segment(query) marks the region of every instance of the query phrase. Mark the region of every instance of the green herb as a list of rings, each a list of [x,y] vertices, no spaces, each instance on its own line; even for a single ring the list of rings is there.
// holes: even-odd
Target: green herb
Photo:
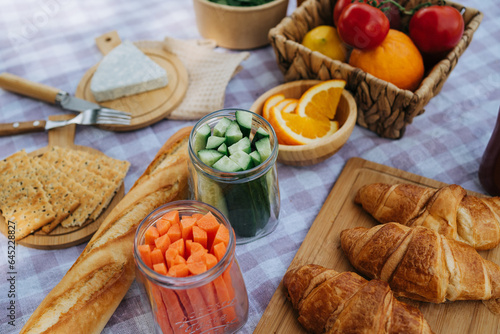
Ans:
[[[208,0],[208,1],[223,5],[235,6],[244,7],[257,6],[265,4],[270,2],[274,0]]]

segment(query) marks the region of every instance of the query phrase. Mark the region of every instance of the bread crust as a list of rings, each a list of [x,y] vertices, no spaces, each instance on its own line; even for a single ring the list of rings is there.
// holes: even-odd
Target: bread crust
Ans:
[[[133,255],[133,244],[135,231],[140,222],[153,210],[164,203],[187,198],[188,192],[187,180],[188,176],[187,165],[188,158],[187,149],[187,139],[192,127],[182,129],[171,137],[162,147],[153,161],[127,194],[106,218],[75,262],[62,279],[45,298],[28,320],[21,330],[20,334],[29,333],[100,333],[129,289],[135,277],[135,267]]]

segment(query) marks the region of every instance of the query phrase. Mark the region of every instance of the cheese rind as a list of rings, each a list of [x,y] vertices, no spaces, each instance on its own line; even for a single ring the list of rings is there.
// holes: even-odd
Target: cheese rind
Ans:
[[[90,89],[95,99],[99,102],[116,99],[124,96],[128,96],[160,88],[166,86],[168,82],[167,72],[147,56],[130,42],[126,41],[116,47],[106,55],[100,63],[92,78],[91,82]]]

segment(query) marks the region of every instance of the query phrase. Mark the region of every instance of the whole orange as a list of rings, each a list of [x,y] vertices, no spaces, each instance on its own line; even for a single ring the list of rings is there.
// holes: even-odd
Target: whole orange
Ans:
[[[410,38],[402,32],[390,28],[388,35],[380,45],[372,49],[364,50],[354,49],[351,54],[349,62],[351,66],[357,67],[370,74],[378,78],[391,83],[402,89],[405,89],[413,91],[417,89],[424,75],[424,65],[422,56]]]

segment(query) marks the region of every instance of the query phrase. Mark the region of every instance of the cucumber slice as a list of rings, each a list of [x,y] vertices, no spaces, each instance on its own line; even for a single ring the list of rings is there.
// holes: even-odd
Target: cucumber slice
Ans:
[[[229,154],[228,151],[227,145],[224,143],[222,143],[217,150],[219,152],[225,154],[223,155],[227,155]]]
[[[228,157],[224,156],[221,158],[215,163],[211,166],[214,168],[224,172],[237,172],[242,170],[242,168],[236,163]]]
[[[246,111],[238,110],[236,112],[235,110],[235,115],[236,121],[240,127],[241,130],[244,136],[249,136],[252,128],[252,120],[253,118],[252,113]]]
[[[229,125],[225,134],[226,140],[226,145],[229,147],[243,138],[243,134],[237,122],[236,121],[232,121],[230,125]]]
[[[255,142],[255,146],[261,157],[261,161],[263,162],[267,160],[267,159],[271,154],[272,149],[271,151],[270,139],[268,138],[263,138]]]
[[[267,183],[264,176],[249,182],[238,184],[233,184],[226,186],[223,190],[229,214],[228,218],[238,237],[252,237],[256,235],[258,231],[268,223],[270,216],[270,204],[267,191]]]
[[[224,137],[227,129],[229,125],[230,125],[232,121],[229,119],[225,117],[221,119],[214,128],[213,133],[214,136]]]
[[[267,138],[269,137],[269,133],[265,130],[263,128],[259,127],[256,132],[254,138],[254,142],[255,142],[263,138]]]
[[[224,197],[224,193],[218,183],[200,174],[198,180],[198,184],[197,188],[198,194],[200,201],[206,203],[215,207],[220,210],[225,217],[229,217],[228,212],[226,201]]]
[[[201,150],[206,148],[207,140],[211,133],[211,129],[209,125],[207,124],[206,124],[202,126],[196,131],[194,138],[194,146],[193,148],[196,154],[197,152]]]
[[[198,156],[202,162],[209,166],[213,166],[217,161],[225,155],[222,153],[212,149],[206,149],[198,151]]]
[[[251,158],[254,165],[254,166],[258,166],[262,161],[261,162],[261,157],[258,151],[252,151],[249,155]]]
[[[221,144],[225,142],[225,137],[213,136],[213,135],[208,137],[206,145],[206,149],[217,149]]]
[[[239,140],[239,141],[228,147],[229,154],[231,155],[237,152],[238,151],[242,151],[248,154],[249,153],[251,152],[251,145],[250,141],[248,137],[243,137],[243,138]]]
[[[229,158],[237,164],[244,170],[246,170],[252,168],[253,166],[252,157],[251,159],[250,155],[242,151],[238,151],[235,153],[230,155]]]

